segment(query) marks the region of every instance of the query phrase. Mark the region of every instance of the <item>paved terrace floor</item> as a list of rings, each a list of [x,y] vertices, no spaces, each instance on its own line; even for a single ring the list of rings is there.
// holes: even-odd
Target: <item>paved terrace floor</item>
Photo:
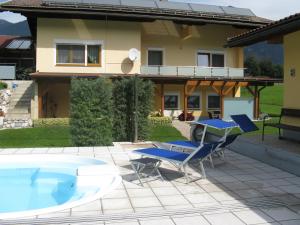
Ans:
[[[38,215],[33,218],[28,218],[18,221],[0,221],[0,225],[11,224],[55,224],[132,225],[234,225],[256,224],[263,225],[269,224],[276,225],[300,225],[300,177],[296,176],[260,162],[230,151],[226,155],[226,162],[215,160],[217,166],[213,169],[206,165],[208,178],[205,180],[201,179],[189,184],[185,184],[181,173],[175,172],[174,167],[168,163],[163,163],[160,169],[166,180],[153,180],[146,183],[144,188],[140,186],[130,166],[129,160],[137,157],[131,150],[149,145],[150,144],[141,144],[137,145],[116,143],[114,147],[58,148],[14,149],[1,149],[0,154],[68,154],[96,158],[117,165],[123,178],[122,184],[115,190],[103,198],[85,205],[50,214]],[[188,171],[199,177],[198,169],[192,167]]]

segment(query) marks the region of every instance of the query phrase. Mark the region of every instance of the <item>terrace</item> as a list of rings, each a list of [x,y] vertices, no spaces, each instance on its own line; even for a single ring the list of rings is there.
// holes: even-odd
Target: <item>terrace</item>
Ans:
[[[171,164],[165,163],[160,167],[165,181],[151,179],[141,187],[130,166],[129,160],[138,157],[131,153],[133,149],[149,146],[151,143],[132,144],[128,143],[115,143],[114,147],[92,147],[80,148],[76,147],[62,148],[34,148],[12,149],[1,149],[0,154],[61,154],[76,155],[104,160],[109,163],[115,164],[119,169],[123,179],[122,184],[115,190],[103,198],[85,205],[50,214],[38,215],[34,217],[16,221],[16,220],[1,221],[1,224],[106,224],[133,225],[147,225],[152,224],[177,225],[196,224],[211,225],[228,224],[232,225],[249,224],[258,224],[265,225],[270,224],[283,225],[300,224],[300,178],[294,175],[258,161],[227,150],[226,162],[216,161],[216,168],[212,169],[206,164],[208,178],[205,180],[201,179],[186,185],[181,173],[175,172]],[[189,172],[199,177],[198,169],[191,166]]]

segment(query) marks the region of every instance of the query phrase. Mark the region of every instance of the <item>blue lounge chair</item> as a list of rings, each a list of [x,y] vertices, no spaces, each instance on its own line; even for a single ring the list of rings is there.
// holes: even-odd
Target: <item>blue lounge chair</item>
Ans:
[[[259,130],[259,129],[250,119],[247,115],[243,114],[239,115],[232,115],[231,117],[236,124],[238,124],[239,128],[243,131],[243,133],[248,133],[253,132]],[[171,150],[176,147],[178,148],[194,150],[200,145],[200,143],[191,141],[175,141],[171,142],[167,142],[166,144],[170,146],[170,150]],[[242,133],[236,133],[238,134],[232,134],[227,136],[224,142],[216,149],[215,153],[223,157],[223,159],[225,155],[224,153],[225,149],[230,145],[236,140],[238,136],[242,135]],[[213,161],[211,156],[207,159],[209,159],[212,167],[214,167]]]
[[[248,133],[256,131],[260,130],[259,129],[250,119],[247,115],[243,114],[239,115],[231,115],[232,120],[237,124],[239,125],[239,127],[243,132],[244,133]]]
[[[223,142],[215,142],[213,143],[209,143],[198,146],[196,150],[189,154],[187,153],[169,150],[170,149],[154,148],[150,148],[137,150],[133,151],[134,153],[139,154],[146,157],[158,159],[167,161],[171,163],[184,173],[187,183],[189,182],[189,178],[186,169],[186,167],[190,161],[196,160],[199,162],[203,178],[206,178],[205,170],[203,165],[203,161],[207,159],[219,146]]]

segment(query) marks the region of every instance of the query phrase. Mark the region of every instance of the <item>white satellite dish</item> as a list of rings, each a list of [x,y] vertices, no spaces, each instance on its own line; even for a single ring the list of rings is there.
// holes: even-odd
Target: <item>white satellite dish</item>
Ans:
[[[135,49],[137,48],[133,48],[129,50],[129,59],[133,62],[137,60],[139,56],[139,50]]]

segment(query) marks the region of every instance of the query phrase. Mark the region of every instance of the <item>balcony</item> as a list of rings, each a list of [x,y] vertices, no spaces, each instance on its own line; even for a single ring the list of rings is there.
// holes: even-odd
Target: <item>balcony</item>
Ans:
[[[204,67],[184,66],[142,66],[141,69],[141,74],[146,75],[168,76],[178,76],[199,77],[214,77],[235,78],[243,78],[244,76],[244,68],[219,67]]]

